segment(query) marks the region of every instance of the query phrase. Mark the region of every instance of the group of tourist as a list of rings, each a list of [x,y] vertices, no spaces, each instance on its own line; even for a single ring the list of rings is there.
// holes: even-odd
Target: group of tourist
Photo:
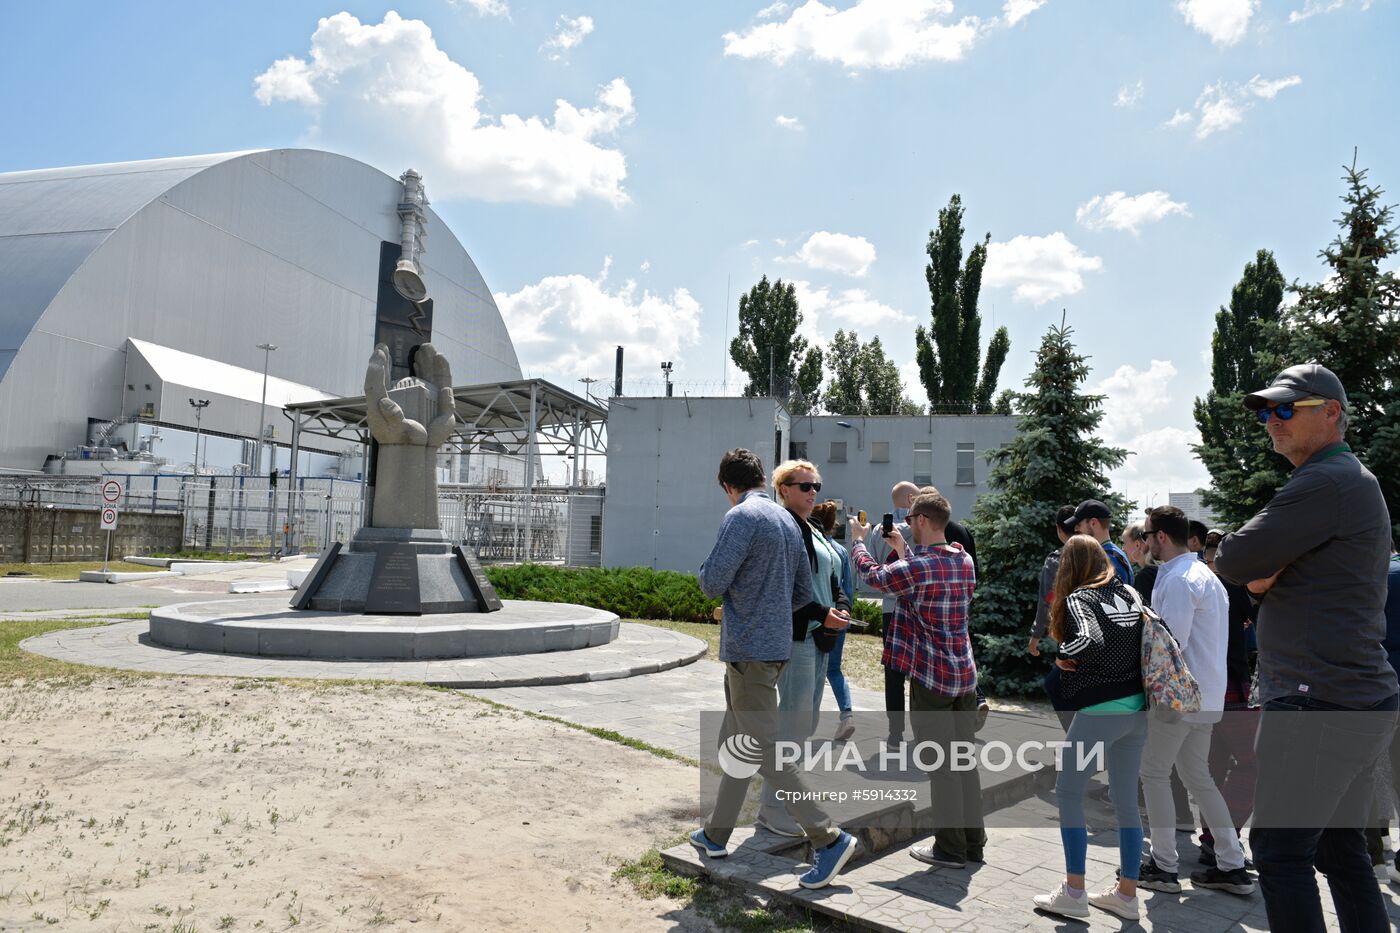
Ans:
[[[1371,854],[1380,846],[1373,773],[1387,749],[1400,786],[1400,740],[1394,740],[1400,648],[1400,566],[1379,484],[1345,444],[1348,399],[1337,376],[1318,364],[1285,369],[1270,386],[1244,398],[1295,472],[1264,510],[1231,534],[1206,528],[1170,505],[1152,509],[1113,543],[1111,509],[1098,499],[1058,508],[1052,523],[1061,545],[1045,559],[1028,652],[1039,657],[1046,637],[1056,645],[1045,688],[1068,733],[1055,788],[1067,873],[1054,891],[1034,897],[1035,908],[1062,916],[1087,917],[1091,905],[1130,920],[1140,916],[1136,888],[1180,892],[1177,828],[1194,828],[1187,792],[1201,810],[1201,868],[1191,874],[1192,885],[1245,895],[1261,888],[1272,930],[1323,930],[1315,870],[1327,876],[1343,931],[1387,928]],[[803,740],[814,733],[825,683],[829,681],[841,713],[838,742],[854,735],[850,692],[839,667],[857,576],[883,597],[888,746],[903,742],[905,679],[915,740],[940,744],[972,741],[982,700],[967,625],[977,580],[974,543],[935,487],[901,483],[892,492],[897,523],[891,530],[850,518],[848,553],[834,538],[836,504],[817,504],[821,475],[808,461],[788,461],[774,470],[770,497],[759,457],[741,448],[723,456],[718,479],[731,505],[699,578],[703,592],[722,599],[721,659],[726,667],[724,736],[747,733],[763,746],[764,800],[756,824],[772,832],[810,838],[814,857],[800,884],[813,889],[830,883],[856,851],[856,838],[833,825],[794,771],[777,766],[772,747],[778,735]],[[977,769],[936,768],[929,772],[936,828],[931,842],[911,848],[913,858],[948,869],[983,861],[987,844]],[[1099,894],[1084,890],[1088,834],[1083,805],[1096,760],[1104,764],[1119,831],[1120,865],[1117,883]],[[1199,711],[1172,716],[1154,707],[1144,683],[1144,624],[1167,628],[1180,664],[1199,691]],[[749,782],[725,774],[710,818],[690,839],[709,858],[723,858]],[[1342,729],[1333,717],[1270,716],[1272,711],[1351,713]],[[1147,807],[1146,839],[1139,810],[1139,787]],[[1253,863],[1241,843],[1246,822]]]

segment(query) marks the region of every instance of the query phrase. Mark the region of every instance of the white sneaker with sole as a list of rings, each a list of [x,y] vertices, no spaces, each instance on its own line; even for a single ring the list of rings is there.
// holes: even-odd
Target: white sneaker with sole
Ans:
[[[1072,897],[1068,892],[1067,886],[1062,882],[1055,890],[1048,894],[1034,896],[1033,901],[1035,907],[1046,912],[1073,918],[1087,918],[1090,913],[1088,905],[1089,900],[1082,891],[1078,897]]]
[[[1111,886],[1101,893],[1088,895],[1088,900],[1091,905],[1125,919],[1136,921],[1140,917],[1138,904],[1139,902],[1136,896],[1129,900],[1125,900],[1119,896],[1117,884]]]

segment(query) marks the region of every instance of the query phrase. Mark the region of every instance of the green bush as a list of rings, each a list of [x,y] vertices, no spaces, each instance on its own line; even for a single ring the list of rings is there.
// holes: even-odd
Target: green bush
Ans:
[[[858,619],[867,623],[867,628],[853,630],[878,637],[883,635],[883,619],[881,605],[881,601],[857,597],[852,612],[853,619]]]
[[[720,602],[704,597],[694,576],[672,571],[659,571],[648,568],[566,568],[534,564],[486,567],[488,577],[501,598],[574,603],[612,612],[623,618],[653,619],[694,622],[713,622],[712,612]]]

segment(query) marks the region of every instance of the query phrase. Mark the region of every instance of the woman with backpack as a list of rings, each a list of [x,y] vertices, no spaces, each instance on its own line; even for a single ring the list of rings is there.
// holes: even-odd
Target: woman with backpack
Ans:
[[[1059,670],[1056,709],[1074,711],[1055,789],[1066,861],[1066,879],[1051,893],[1034,897],[1035,908],[1066,917],[1087,918],[1091,905],[1132,921],[1140,917],[1136,892],[1144,833],[1136,801],[1140,762],[1147,736],[1146,707],[1142,670],[1142,607],[1135,593],[1119,580],[1102,547],[1092,536],[1074,535],[1063,547],[1051,607],[1050,634],[1060,646],[1055,664]],[[1099,761],[1106,762],[1111,796],[1118,815],[1121,867],[1118,883],[1101,893],[1085,894],[1085,873],[1088,839],[1083,805],[1088,784]],[[1102,758],[1094,749],[1102,744]]]

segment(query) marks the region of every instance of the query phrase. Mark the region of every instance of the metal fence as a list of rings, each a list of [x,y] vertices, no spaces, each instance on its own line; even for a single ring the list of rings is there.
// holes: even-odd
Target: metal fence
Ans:
[[[101,482],[115,478],[123,484],[123,497],[117,504],[123,512],[176,513],[182,515],[182,550],[233,553],[317,553],[332,542],[348,543],[363,523],[364,489],[360,482],[330,478],[299,478],[272,486],[267,477],[239,475],[113,474],[90,477],[0,476],[0,504],[98,510],[102,502]],[[530,496],[522,488],[442,484],[439,491],[440,526],[449,540],[472,548],[483,562],[542,562],[584,566],[601,564],[604,489],[537,488]]]

